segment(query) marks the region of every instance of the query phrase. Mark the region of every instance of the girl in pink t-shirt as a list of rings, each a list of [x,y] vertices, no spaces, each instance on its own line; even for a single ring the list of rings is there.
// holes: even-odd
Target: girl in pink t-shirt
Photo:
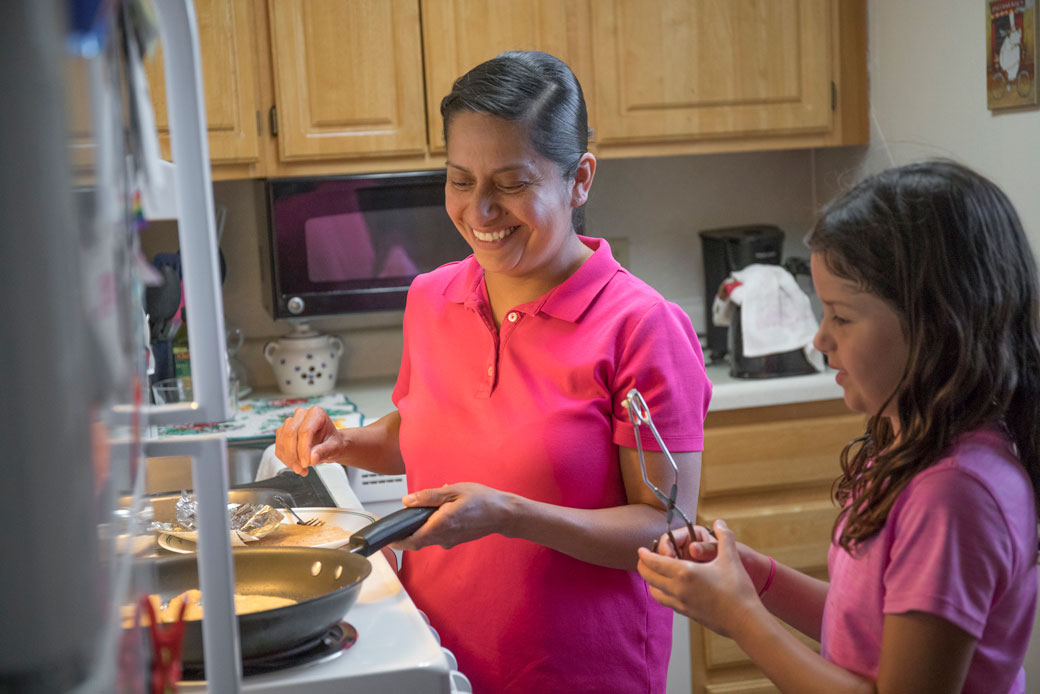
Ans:
[[[1035,261],[1015,210],[995,184],[959,164],[933,160],[892,169],[865,180],[827,207],[808,239],[814,283],[825,312],[814,345],[826,355],[850,409],[869,415],[866,432],[844,449],[834,495],[839,506],[828,563],[830,583],[812,578],[736,542],[723,519],[714,523],[717,541],[699,526],[694,538],[678,532],[675,548],[663,536],[657,554],[641,548],[639,569],[659,602],[734,640],[783,692],[1025,692],[1024,661],[1037,602],[1037,491],[1040,487],[1040,299]],[[822,644],[819,656],[780,625],[780,619]]]

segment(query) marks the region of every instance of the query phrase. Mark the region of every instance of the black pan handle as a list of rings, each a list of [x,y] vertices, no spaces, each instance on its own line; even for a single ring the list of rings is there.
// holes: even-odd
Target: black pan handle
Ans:
[[[409,536],[425,523],[428,518],[440,507],[430,506],[421,506],[417,507],[406,507],[397,511],[366,526],[353,534],[347,548],[351,552],[367,557],[391,543]]]

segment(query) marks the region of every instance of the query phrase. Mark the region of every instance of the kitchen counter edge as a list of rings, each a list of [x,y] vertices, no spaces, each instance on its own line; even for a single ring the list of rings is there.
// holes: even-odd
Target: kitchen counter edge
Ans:
[[[842,389],[834,380],[834,371],[810,375],[760,379],[739,379],[729,376],[727,365],[708,365],[706,372],[713,385],[713,393],[708,412],[838,399],[843,397]],[[369,423],[393,410],[391,398],[394,383],[394,379],[378,378],[349,381],[338,385],[336,390],[345,394],[365,417],[365,423]]]

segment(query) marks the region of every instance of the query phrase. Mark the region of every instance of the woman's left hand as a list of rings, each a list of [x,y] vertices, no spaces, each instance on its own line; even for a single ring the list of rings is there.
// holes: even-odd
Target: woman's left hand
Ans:
[[[510,519],[509,502],[510,495],[477,483],[445,484],[442,488],[422,490],[409,494],[402,500],[405,506],[435,506],[439,509],[412,535],[394,544],[394,549],[413,550],[432,545],[438,545],[446,549],[492,534],[503,532]]]
[[[697,562],[656,554],[645,548],[639,548],[638,571],[650,587],[651,596],[661,604],[691,618],[709,629],[725,636],[732,636],[734,632],[756,607],[762,608],[755,589],[741,562],[737,544],[732,533],[722,520],[715,522],[715,531],[718,538],[717,555],[709,561]]]

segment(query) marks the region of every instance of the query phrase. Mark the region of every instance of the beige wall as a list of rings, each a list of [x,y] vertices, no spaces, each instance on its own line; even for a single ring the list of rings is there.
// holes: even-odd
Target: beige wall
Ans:
[[[870,98],[872,117],[871,147],[862,155],[850,158],[847,152],[818,151],[816,158],[818,197],[827,198],[838,185],[853,181],[862,173],[929,157],[948,157],[972,167],[1001,185],[1017,208],[1036,251],[1040,248],[1040,110],[988,111],[986,93],[986,3],[979,0],[872,0],[868,3]]]

